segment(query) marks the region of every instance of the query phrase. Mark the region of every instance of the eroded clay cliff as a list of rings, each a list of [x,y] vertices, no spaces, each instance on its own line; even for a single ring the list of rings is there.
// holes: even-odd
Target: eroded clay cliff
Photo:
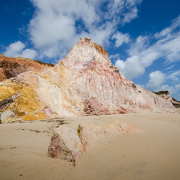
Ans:
[[[9,78],[14,77],[24,72],[30,71],[41,72],[49,68],[54,66],[53,64],[49,64],[45,63],[35,60],[33,60],[26,58],[16,57],[18,58],[7,57],[1,54],[0,55],[0,81],[2,81]]]
[[[131,81],[127,80],[111,62],[108,58],[107,51],[87,38],[82,38],[78,43],[74,45],[67,56],[58,62],[55,66],[40,73],[34,72],[28,72],[22,73],[15,77],[0,83],[0,101],[10,97],[15,94],[21,94],[2,110],[1,115],[3,122],[21,119],[26,120],[49,118],[60,116],[87,115],[114,114],[122,113],[145,112],[174,112],[175,109],[170,101],[155,94],[136,85]]]

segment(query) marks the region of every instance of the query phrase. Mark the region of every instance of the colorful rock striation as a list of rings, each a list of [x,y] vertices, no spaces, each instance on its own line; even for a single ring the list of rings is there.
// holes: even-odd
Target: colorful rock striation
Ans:
[[[22,73],[14,77],[0,83],[0,101],[10,97],[11,96],[16,93],[21,94],[22,95],[14,99],[12,103],[1,111],[1,118],[3,122],[15,121],[19,119],[26,120],[50,118],[61,116],[88,115],[98,115],[105,114],[103,115],[123,113],[144,112],[176,112],[171,102],[155,94],[136,85],[131,81],[127,80],[111,62],[108,58],[108,54],[106,50],[104,50],[102,46],[96,44],[87,38],[82,38],[79,42],[75,44],[66,57],[59,61],[55,66],[41,72],[33,72],[31,71]]]
[[[143,133],[143,132],[140,128],[124,123],[117,121],[116,121],[111,124],[106,126],[85,125],[79,125],[78,128],[78,133],[74,130],[65,126],[60,126],[53,131],[50,144],[48,148],[48,155],[53,158],[58,158],[63,160],[67,160],[69,162],[73,162],[74,167],[75,166],[84,152],[88,149],[90,141],[98,137],[103,136],[106,134],[112,134],[133,133]]]

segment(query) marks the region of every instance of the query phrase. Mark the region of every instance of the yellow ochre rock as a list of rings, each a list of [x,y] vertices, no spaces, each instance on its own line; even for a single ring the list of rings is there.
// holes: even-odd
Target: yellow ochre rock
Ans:
[[[42,111],[41,113],[40,107],[37,101],[36,100],[36,95],[33,89],[28,87],[24,84],[20,83],[10,82],[10,80],[7,80],[2,83],[0,83],[0,101],[2,101],[4,99],[8,98],[17,92],[20,94],[14,101],[10,102],[8,107],[6,109],[2,109],[1,114],[1,120],[4,122],[10,122],[14,119],[30,120],[34,120],[47,118],[47,117]]]

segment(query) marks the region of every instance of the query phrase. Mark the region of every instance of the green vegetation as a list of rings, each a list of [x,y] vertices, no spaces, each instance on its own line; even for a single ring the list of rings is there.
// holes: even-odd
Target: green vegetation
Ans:
[[[180,108],[180,104],[174,103],[172,103],[175,108]]]
[[[33,60],[36,62],[40,64],[51,66],[53,67],[55,65],[50,63],[45,63],[38,60]]]
[[[170,93],[167,91],[161,91],[157,92],[152,92],[158,95],[164,94],[168,95]]]

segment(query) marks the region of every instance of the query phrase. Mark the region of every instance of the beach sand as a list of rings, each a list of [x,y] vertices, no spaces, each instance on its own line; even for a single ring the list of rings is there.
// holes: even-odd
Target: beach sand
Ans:
[[[98,116],[85,117],[79,116],[75,117],[61,118],[58,120],[41,120],[22,123],[0,124],[0,179],[3,180],[60,180],[176,180],[180,179],[180,114],[166,113],[149,113],[145,114],[128,114],[120,115]],[[78,128],[79,123],[84,124],[106,125],[111,123],[116,120],[140,127],[145,132],[142,134],[131,134],[109,135],[98,138],[90,143],[90,147],[82,157],[75,168],[72,163],[57,159],[53,159],[47,156],[48,147],[52,130],[63,123],[68,123],[63,125],[76,129]]]

